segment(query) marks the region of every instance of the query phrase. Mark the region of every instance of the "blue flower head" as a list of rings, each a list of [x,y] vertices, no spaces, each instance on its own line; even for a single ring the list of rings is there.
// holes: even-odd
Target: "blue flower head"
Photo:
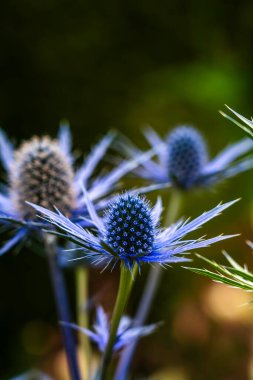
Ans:
[[[209,159],[207,147],[203,136],[194,128],[190,126],[178,126],[171,132],[166,140],[161,139],[155,131],[151,128],[145,129],[145,136],[157,156],[157,160],[150,158],[141,164],[142,165],[134,170],[136,175],[152,183],[160,184],[165,183],[183,190],[188,190],[199,187],[209,187],[218,183],[241,172],[251,169],[253,166],[253,158],[243,156],[248,152],[253,149],[253,143],[250,139],[246,138],[227,147],[213,159]],[[118,142],[120,150],[126,153],[128,157],[135,158],[144,153],[124,137],[120,142]]]
[[[232,235],[222,235],[209,239],[200,238],[198,239],[185,239],[186,235],[202,226],[202,225],[218,215],[224,210],[234,203],[234,201],[219,205],[195,219],[191,221],[180,221],[170,227],[163,229],[159,228],[160,217],[162,210],[162,205],[160,198],[152,209],[144,197],[129,193],[117,196],[111,203],[103,219],[98,215],[93,204],[86,193],[86,198],[87,206],[90,216],[95,231],[92,232],[73,222],[59,212],[53,212],[38,205],[30,204],[45,220],[55,226],[60,232],[53,230],[49,232],[65,238],[77,244],[84,257],[88,257],[92,259],[95,264],[103,265],[106,267],[111,264],[115,265],[118,262],[123,262],[127,268],[132,269],[136,262],[139,267],[144,263],[151,263],[166,264],[186,261],[190,260],[181,255],[188,253],[192,250],[205,247],[213,243],[232,237]]]
[[[207,148],[204,140],[200,133],[194,128],[186,126],[181,126],[172,131],[168,138],[167,144],[168,156],[168,177],[178,186],[185,189],[190,188],[197,180],[200,176],[208,160]]]
[[[154,241],[154,236],[155,228],[150,208],[146,201],[142,198],[135,196],[126,193],[126,194],[118,198],[112,203],[105,216],[105,242],[114,250],[117,255],[133,255],[133,256],[144,253],[151,253]]]
[[[105,351],[108,342],[110,331],[110,324],[107,316],[101,306],[98,306],[96,313],[96,321],[93,327],[93,331],[82,327],[72,323],[60,322],[66,326],[72,328],[83,333],[89,337],[98,347],[101,352]],[[154,324],[146,326],[138,327],[133,327],[133,322],[128,316],[122,316],[117,332],[115,343],[113,348],[114,352],[118,351],[125,346],[134,342],[138,338],[143,337],[149,335],[154,332],[157,328],[159,324]]]
[[[15,150],[12,144],[8,139],[4,132],[0,130],[0,157],[8,177],[8,186],[2,185],[0,195],[0,221],[5,231],[14,230],[13,236],[0,250],[0,255],[5,253],[28,236],[31,231],[36,233],[32,236],[40,237],[41,221],[39,222],[33,210],[25,201],[29,201],[51,210],[55,207],[74,221],[79,221],[83,226],[88,224],[88,215],[86,203],[83,196],[82,186],[86,187],[90,198],[94,203],[95,207],[100,210],[105,208],[118,181],[127,173],[137,167],[140,163],[136,159],[124,162],[116,168],[107,173],[100,173],[95,179],[93,175],[97,166],[104,156],[115,136],[113,133],[108,133],[94,148],[84,161],[80,168],[74,171],[74,157],[71,151],[72,145],[69,126],[64,124],[60,128],[57,140],[49,137],[35,137],[23,143],[19,149]],[[147,156],[143,155],[141,159],[146,159],[151,153]]]

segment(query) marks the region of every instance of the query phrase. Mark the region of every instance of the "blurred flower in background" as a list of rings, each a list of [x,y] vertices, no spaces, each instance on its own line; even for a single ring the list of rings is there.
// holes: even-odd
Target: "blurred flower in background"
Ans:
[[[83,225],[87,225],[87,209],[84,200],[82,188],[86,186],[90,196],[98,210],[104,208],[108,201],[105,196],[109,197],[117,185],[118,180],[131,170],[138,166],[138,160],[126,161],[108,173],[103,173],[96,177],[92,176],[97,166],[102,160],[114,137],[114,133],[109,133],[95,146],[75,173],[73,168],[74,158],[71,152],[72,140],[69,127],[65,125],[60,128],[58,139],[54,140],[48,137],[35,137],[23,143],[19,149],[15,151],[13,146],[3,131],[0,131],[0,157],[8,175],[8,188],[4,188],[0,196],[0,220],[5,230],[14,229],[14,235],[0,250],[0,255],[5,253],[24,240],[29,234],[34,237],[34,232],[38,238],[41,232],[41,226],[30,206],[26,205],[26,200],[51,209],[56,208],[66,215],[70,215],[72,220],[77,221]],[[141,159],[145,159],[145,154]]]
[[[101,352],[104,352],[106,348],[109,339],[110,325],[108,317],[101,306],[98,306],[96,312],[96,320],[93,326],[93,330],[90,330],[81,326],[75,324],[67,323],[62,322],[62,324],[68,327],[81,332],[89,337],[97,346]],[[137,338],[143,337],[152,334],[157,328],[159,324],[155,324],[147,326],[137,327],[133,327],[131,317],[123,316],[120,321],[114,346],[114,352],[121,350],[125,346],[132,342]]]
[[[249,139],[244,139],[227,147],[212,160],[208,159],[208,152],[205,140],[199,131],[190,126],[179,126],[171,131],[167,138],[163,139],[151,128],[146,129],[144,134],[151,147],[157,154],[157,161],[151,158],[145,161],[141,166],[134,170],[137,176],[152,183],[166,183],[183,190],[189,190],[192,188],[209,188],[214,185],[236,175],[241,172],[252,169],[253,165],[253,159],[248,157],[242,157],[253,149],[253,142]],[[124,152],[132,159],[144,154],[132,143],[122,136],[122,140],[119,144],[119,150]]]

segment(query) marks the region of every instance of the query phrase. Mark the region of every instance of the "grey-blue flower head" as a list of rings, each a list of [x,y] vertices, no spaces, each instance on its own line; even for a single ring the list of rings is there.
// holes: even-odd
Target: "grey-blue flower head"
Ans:
[[[84,226],[89,222],[85,218],[88,214],[81,187],[85,186],[97,209],[102,210],[106,208],[118,181],[127,173],[136,168],[139,164],[138,160],[126,160],[117,167],[106,173],[104,171],[95,177],[94,172],[110,146],[115,134],[110,132],[100,140],[85,159],[82,165],[74,173],[74,157],[72,153],[72,140],[69,126],[64,124],[60,128],[57,140],[46,137],[36,137],[24,143],[17,151],[2,130],[0,130],[0,158],[7,173],[9,186],[1,186],[0,199],[0,222],[5,230],[12,230],[13,235],[0,250],[0,255],[5,253],[27,238],[32,230],[34,238],[40,235],[33,232],[40,232],[42,221],[38,221],[32,208],[27,205],[26,200],[52,210],[55,206],[64,214],[70,216],[72,221],[77,221]],[[152,154],[142,156],[140,160],[144,160]]]
[[[55,212],[34,204],[30,204],[45,220],[57,228],[61,232],[58,232],[54,229],[47,231],[65,238],[77,244],[85,259],[88,257],[96,264],[106,267],[111,264],[114,265],[118,262],[122,262],[129,270],[133,269],[134,264],[140,265],[144,263],[157,263],[162,265],[170,263],[189,261],[184,255],[195,249],[206,247],[219,241],[232,237],[234,235],[221,235],[208,239],[203,238],[195,239],[188,239],[184,240],[186,235],[199,228],[204,224],[218,215],[224,210],[233,204],[235,201],[219,205],[191,221],[182,222],[182,220],[167,228],[163,229],[159,228],[160,218],[162,210],[160,198],[152,209],[145,199],[133,194],[127,193],[120,195],[112,202],[103,218],[98,215],[94,206],[85,192],[85,197],[90,217],[90,221],[93,225],[94,229],[90,230],[85,229],[78,224],[74,223],[59,212]]]
[[[74,188],[74,173],[70,162],[58,144],[57,140],[53,140],[48,137],[41,138],[35,137],[30,140],[22,144],[20,148],[15,153],[15,159],[13,162],[12,167],[9,173],[10,191],[10,197],[15,208],[24,219],[34,219],[35,215],[33,210],[26,203],[27,200],[53,210],[53,205],[66,215],[70,215],[75,208],[77,203],[77,195]]]
[[[150,127],[144,131],[145,136],[151,147],[156,153],[156,159],[149,159],[142,163],[141,167],[136,168],[134,172],[137,176],[146,180],[153,184],[165,184],[185,190],[190,190],[194,188],[208,188],[226,179],[234,176],[242,172],[253,168],[253,158],[244,155],[253,149],[253,142],[247,138],[228,146],[224,149],[213,159],[209,159],[206,143],[201,134],[194,128],[190,126],[177,126],[169,135],[167,139],[163,139]],[[128,157],[137,159],[144,153],[126,138],[122,137],[118,144],[119,152],[124,152]]]
[[[208,157],[206,144],[201,134],[194,128],[187,126],[181,126],[172,131],[168,138],[168,174],[172,181],[178,186],[186,189],[191,187],[197,180],[201,174],[208,160]]]

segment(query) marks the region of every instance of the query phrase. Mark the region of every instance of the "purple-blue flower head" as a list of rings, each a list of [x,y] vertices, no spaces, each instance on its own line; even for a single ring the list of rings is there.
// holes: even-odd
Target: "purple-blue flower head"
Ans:
[[[70,323],[60,322],[65,326],[72,328],[83,333],[89,337],[97,346],[101,352],[104,352],[107,346],[108,341],[110,332],[110,325],[108,317],[101,306],[99,306],[96,311],[96,320],[92,330]],[[116,339],[113,348],[114,352],[118,351],[122,348],[134,342],[138,338],[143,337],[149,335],[154,332],[157,328],[159,324],[154,324],[146,326],[138,327],[133,327],[132,319],[126,316],[123,316],[118,327]]]
[[[0,254],[5,253],[22,240],[26,238],[30,231],[36,232],[38,236],[41,230],[41,221],[39,222],[33,210],[25,201],[29,201],[52,210],[56,207],[73,221],[78,221],[83,225],[87,224],[86,216],[88,216],[87,209],[83,194],[82,187],[86,186],[90,199],[94,202],[96,209],[104,209],[119,180],[127,173],[137,167],[139,163],[136,159],[124,162],[116,168],[107,173],[102,172],[97,176],[92,175],[105,154],[115,136],[114,133],[108,133],[92,150],[78,170],[74,171],[74,157],[72,153],[72,141],[69,126],[62,125],[56,140],[49,137],[35,137],[23,143],[20,148],[16,150],[3,131],[0,130],[0,157],[7,172],[8,185],[3,185],[0,194],[0,221],[5,230],[13,229],[14,233],[11,238],[0,250]],[[146,159],[144,154],[141,159]]]
[[[84,257],[88,257],[96,264],[106,267],[111,264],[114,265],[118,262],[123,262],[125,266],[131,270],[136,262],[139,267],[144,263],[157,263],[163,265],[171,263],[189,261],[184,255],[195,249],[206,247],[213,243],[232,237],[233,235],[222,235],[207,239],[202,237],[198,239],[185,239],[185,236],[199,228],[205,223],[217,216],[224,210],[237,201],[234,201],[219,205],[195,219],[191,221],[179,221],[175,224],[162,230],[159,226],[162,206],[160,198],[152,209],[146,198],[126,192],[113,200],[105,213],[103,218],[98,215],[94,206],[86,193],[86,200],[91,222],[94,225],[92,230],[85,229],[81,226],[73,222],[59,212],[54,212],[40,206],[32,204],[31,205],[45,220],[57,228],[60,232],[53,230],[49,232],[65,238],[77,244]]]
[[[117,198],[110,206],[106,213],[104,222],[105,230],[105,242],[119,255],[135,256],[144,252],[148,253],[152,252],[153,245],[154,241],[155,225],[150,207],[144,199],[136,196],[126,194]]]
[[[145,136],[151,146],[156,152],[157,160],[150,158],[134,171],[136,175],[147,180],[152,183],[170,183],[170,185],[184,190],[188,190],[197,187],[209,187],[218,183],[241,172],[251,169],[253,166],[253,158],[243,156],[248,152],[253,149],[253,143],[250,139],[246,138],[238,142],[227,147],[213,159],[208,159],[208,150],[203,136],[194,128],[190,126],[178,126],[171,132],[165,140],[161,139],[155,131],[150,128],[145,130]],[[144,153],[126,139],[122,138],[122,140],[119,144],[121,151],[125,151],[128,157],[137,157]]]
[[[168,169],[168,177],[178,186],[184,188],[190,188],[197,181],[200,176],[204,166],[207,164],[208,160],[207,148],[204,140],[200,133],[195,128],[183,126],[172,131],[168,138],[167,145],[168,155],[167,159]]]

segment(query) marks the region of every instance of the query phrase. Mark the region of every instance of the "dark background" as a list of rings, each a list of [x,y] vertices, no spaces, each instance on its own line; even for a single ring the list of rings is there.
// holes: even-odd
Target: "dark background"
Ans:
[[[244,136],[241,131],[221,117],[218,112],[226,103],[248,117],[252,114],[253,6],[252,1],[134,1],[122,2],[111,0],[105,1],[11,0],[1,2],[0,11],[0,124],[16,144],[34,134],[50,133],[55,136],[61,118],[67,118],[71,124],[75,147],[84,152],[112,127],[123,131],[140,146],[146,146],[140,130],[148,122],[162,135],[179,123],[189,123],[198,127],[207,137],[211,157],[227,144]],[[145,339],[134,357],[134,370],[136,374],[166,380],[244,380],[253,378],[253,317],[251,306],[240,306],[251,299],[251,295],[214,284],[174,266],[166,272],[150,317],[151,322],[163,320],[164,324],[154,336]],[[0,379],[8,379],[32,367],[40,367],[64,380],[58,369],[62,367],[61,346],[46,262],[43,258],[24,248],[20,254],[9,253],[0,259]],[[220,251],[225,248],[242,263],[251,261],[250,251],[245,244],[245,239],[252,239],[252,171],[229,181],[212,192],[199,192],[186,196],[182,215],[194,216],[222,201],[243,197],[240,202],[204,229],[210,236],[224,232],[234,233],[241,232],[242,236],[232,241],[222,243],[209,249],[206,254],[222,262]],[[117,272],[100,274],[93,270],[90,275],[91,295],[99,293],[101,287],[108,289],[101,299],[107,310],[111,310],[117,285]],[[142,277],[136,285],[129,307],[129,314],[134,312],[146,274],[144,270]],[[73,273],[69,272],[68,279],[74,308],[74,286]]]

